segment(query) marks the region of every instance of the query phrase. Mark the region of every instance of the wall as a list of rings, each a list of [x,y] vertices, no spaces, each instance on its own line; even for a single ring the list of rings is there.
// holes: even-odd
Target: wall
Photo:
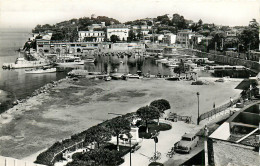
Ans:
[[[252,165],[259,166],[260,164],[260,157],[257,152],[253,151],[249,146],[245,146],[228,142],[225,141],[215,140],[214,139],[213,143],[214,161],[216,166],[227,166],[228,164],[235,165]]]
[[[25,161],[12,158],[8,157],[0,156],[0,166],[43,166],[45,165],[37,164],[36,164],[32,162]]]
[[[233,54],[228,53],[230,52],[223,53],[217,52],[216,54],[212,52],[212,53],[199,52],[195,50],[185,49],[182,50],[182,51],[187,54],[192,54],[198,56],[198,57],[209,58],[209,60],[211,60],[215,61],[219,63],[222,63],[232,65],[242,65],[248,68],[256,70],[258,73],[260,70],[260,65],[257,61],[242,59],[245,55],[246,54],[241,54],[240,55],[241,58],[237,57],[236,57],[235,53],[238,57],[239,55],[238,53],[233,52]],[[228,55],[223,55],[226,54]]]
[[[228,122],[225,122],[211,134],[210,137],[213,138],[219,139],[226,140],[230,137],[230,127]]]

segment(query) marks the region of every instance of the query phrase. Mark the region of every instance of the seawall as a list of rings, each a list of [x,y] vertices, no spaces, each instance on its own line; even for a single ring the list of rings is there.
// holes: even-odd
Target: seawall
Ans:
[[[252,57],[254,57],[253,54],[248,57],[246,56],[241,56],[246,54],[242,54],[234,52],[232,53],[228,52],[224,53],[216,52],[216,53],[212,51],[208,53],[190,49],[183,49],[182,52],[184,52],[186,54],[190,54],[195,55],[202,58],[208,58],[208,59],[216,62],[225,64],[230,65],[241,65],[251,69],[252,70],[257,73],[260,71],[260,65],[256,58],[253,60],[252,61],[250,57]]]

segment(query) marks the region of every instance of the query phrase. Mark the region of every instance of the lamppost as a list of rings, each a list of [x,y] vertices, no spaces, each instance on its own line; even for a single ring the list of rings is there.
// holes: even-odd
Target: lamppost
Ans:
[[[129,134],[127,135],[129,139],[130,147],[130,166],[131,166],[131,155],[132,151],[131,153],[132,149],[131,142],[131,138],[133,137],[131,133],[127,133]]]
[[[200,121],[199,112],[199,97],[200,93],[199,92],[195,93],[197,94],[198,102],[198,113],[197,124],[198,126]]]

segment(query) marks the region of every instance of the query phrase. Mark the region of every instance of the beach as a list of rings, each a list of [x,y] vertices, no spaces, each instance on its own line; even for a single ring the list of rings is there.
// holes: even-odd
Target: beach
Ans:
[[[135,79],[126,81],[121,80],[106,82],[102,80],[91,80],[83,78],[78,81],[74,81],[70,79],[64,79],[56,86],[50,89],[49,93],[42,93],[36,96],[31,97],[25,102],[17,105],[0,115],[0,155],[34,161],[38,153],[49,147],[54,143],[60,140],[68,138],[72,135],[82,131],[105,120],[115,117],[116,116],[108,113],[114,113],[123,114],[136,111],[140,107],[147,105],[153,100],[161,98],[168,100],[171,104],[171,108],[170,112],[174,112],[180,115],[192,116],[192,121],[196,123],[198,105],[196,92],[200,92],[200,113],[206,112],[212,109],[214,102],[217,107],[229,101],[229,97],[236,98],[242,91],[234,88],[240,83],[240,79],[223,82],[213,82],[218,78],[204,78],[210,83],[207,85],[191,85],[191,81],[168,81],[164,79]]]

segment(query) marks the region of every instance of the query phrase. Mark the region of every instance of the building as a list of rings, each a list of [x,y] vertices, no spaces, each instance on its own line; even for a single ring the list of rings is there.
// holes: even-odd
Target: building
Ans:
[[[227,30],[229,31],[225,31],[226,36],[229,37],[236,37],[237,35],[237,31],[235,30]]]
[[[177,34],[176,41],[177,43],[182,45],[182,47],[187,47],[185,48],[189,47],[190,43],[191,37],[195,35],[195,33],[190,30],[180,30]]]
[[[176,40],[176,35],[171,33],[168,33],[167,35],[166,33],[162,39],[162,42],[169,45],[175,44]]]
[[[152,26],[144,25],[135,25],[131,27],[133,28],[132,29],[136,36],[137,35],[139,34],[137,33],[141,33],[143,36],[148,35],[149,31],[153,30],[152,29]]]
[[[93,24],[89,26],[88,27],[89,30],[102,29],[106,27],[105,24],[105,22],[101,22],[100,24]]]
[[[196,35],[198,34],[191,36],[192,43],[195,44],[200,44],[200,43],[204,37],[203,35]]]
[[[37,39],[36,42],[36,51],[37,53],[52,54],[63,54],[67,53],[76,54],[86,53],[90,53],[94,51],[98,50],[101,48],[101,44],[96,42],[73,42],[57,41],[45,40],[41,39]]]
[[[120,25],[112,25],[107,27],[107,39],[110,40],[111,36],[114,35],[118,36],[121,41],[126,41],[129,35],[129,28],[126,26],[122,24],[118,24]]]
[[[51,32],[42,32],[40,33],[32,33],[32,36],[29,38],[31,41],[36,39],[37,36],[41,36],[42,38],[42,39],[46,40],[50,40],[52,36],[53,33]]]
[[[81,41],[92,42],[103,42],[105,38],[105,32],[103,31],[98,31],[90,30],[88,31],[80,31],[78,32],[79,40],[79,41],[83,42]]]
[[[260,101],[256,104],[252,104],[247,106],[239,111],[235,113],[225,122],[212,133],[209,137],[213,140],[212,142],[214,158],[214,165],[260,165],[259,154],[259,133],[260,111],[259,106],[260,108]]]

